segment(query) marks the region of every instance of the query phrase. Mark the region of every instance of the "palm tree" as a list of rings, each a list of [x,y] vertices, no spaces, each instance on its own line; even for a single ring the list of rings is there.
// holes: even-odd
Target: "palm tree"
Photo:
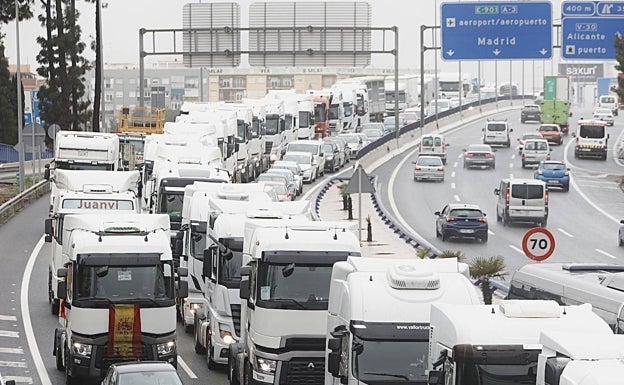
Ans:
[[[469,264],[470,276],[474,279],[480,280],[480,287],[483,295],[484,303],[488,305],[492,303],[492,298],[493,290],[490,285],[491,279],[496,278],[503,280],[508,273],[504,271],[506,267],[503,256],[494,256],[492,257],[477,257]]]
[[[441,258],[457,258],[457,259],[460,263],[465,257],[464,253],[458,250],[454,251],[450,250],[446,250],[442,252],[436,257]]]

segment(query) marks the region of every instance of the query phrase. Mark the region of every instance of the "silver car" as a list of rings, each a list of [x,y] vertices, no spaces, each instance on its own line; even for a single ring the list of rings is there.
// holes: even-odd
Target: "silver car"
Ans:
[[[609,127],[614,125],[614,116],[612,111],[608,108],[597,108],[593,113],[593,118],[599,120],[605,121]]]
[[[364,142],[362,138],[359,134],[355,133],[349,133],[345,134],[340,134],[339,137],[345,139],[348,145],[350,159],[355,159],[359,150],[363,147],[363,142]]]
[[[415,181],[426,180],[435,180],[443,182],[445,177],[445,168],[440,157],[436,156],[419,156],[417,160],[412,162],[414,165],[414,172],[413,176]]]
[[[300,166],[296,162],[286,161],[281,160],[276,162],[272,165],[271,169],[280,169],[289,170],[294,176],[296,182],[299,187],[299,193],[303,193],[303,172]]]

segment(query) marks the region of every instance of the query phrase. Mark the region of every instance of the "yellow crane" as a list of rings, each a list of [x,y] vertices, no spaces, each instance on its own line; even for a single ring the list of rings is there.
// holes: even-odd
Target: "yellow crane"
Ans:
[[[163,133],[166,113],[164,109],[145,107],[134,107],[132,108],[124,107],[120,110],[119,119],[118,131],[122,133],[134,133],[157,134]]]

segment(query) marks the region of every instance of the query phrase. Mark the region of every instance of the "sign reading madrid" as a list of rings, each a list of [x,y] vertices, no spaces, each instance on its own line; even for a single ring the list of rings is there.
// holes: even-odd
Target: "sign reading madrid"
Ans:
[[[443,3],[441,7],[441,42],[442,58],[446,60],[498,60],[521,59],[547,59],[552,57],[552,8],[550,2],[462,2],[460,3]]]

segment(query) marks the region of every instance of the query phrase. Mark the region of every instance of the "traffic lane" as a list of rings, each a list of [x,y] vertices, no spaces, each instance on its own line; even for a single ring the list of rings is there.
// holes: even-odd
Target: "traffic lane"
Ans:
[[[204,385],[208,384],[215,385],[224,385],[229,384],[227,377],[227,365],[219,366],[216,370],[209,370],[207,366],[206,355],[195,354],[193,334],[184,333],[184,328],[182,324],[178,323],[177,331],[178,341],[178,356],[179,354],[178,371],[184,384],[195,385]]]
[[[2,252],[3,266],[0,276],[0,288],[3,294],[0,299],[0,328],[5,334],[0,340],[0,359],[3,363],[2,373],[5,378],[13,378],[20,382],[42,384],[41,380],[38,374],[36,364],[29,346],[27,333],[31,332],[22,313],[29,305],[28,301],[22,301],[22,295],[27,295],[22,289],[24,273],[28,260],[41,236],[43,228],[43,218],[47,213],[49,202],[46,197],[42,197],[24,208],[6,223],[0,227],[0,244],[3,248]],[[40,278],[32,277],[31,281]],[[31,318],[35,317],[29,312]]]

